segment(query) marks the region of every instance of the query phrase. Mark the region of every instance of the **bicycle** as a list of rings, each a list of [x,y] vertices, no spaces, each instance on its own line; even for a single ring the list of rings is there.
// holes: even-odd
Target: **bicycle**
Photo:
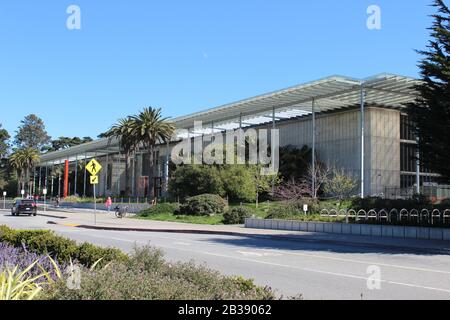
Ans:
[[[128,207],[123,207],[117,206],[115,209],[115,216],[120,219],[122,219],[127,216],[128,211]]]

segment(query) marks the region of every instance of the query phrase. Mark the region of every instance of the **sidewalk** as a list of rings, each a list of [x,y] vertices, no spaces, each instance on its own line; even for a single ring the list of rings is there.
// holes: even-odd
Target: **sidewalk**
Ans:
[[[95,224],[94,212],[90,210],[78,209],[66,210],[62,211],[58,209],[50,209],[45,214],[49,219],[48,223],[69,227],[98,230],[150,232],[181,233],[203,234],[266,238],[272,239],[291,241],[300,241],[314,243],[334,243],[338,242],[343,245],[347,244],[352,246],[369,247],[384,247],[387,249],[400,249],[404,251],[412,250],[415,251],[424,251],[436,254],[450,254],[450,242],[446,241],[387,238],[319,233],[290,231],[269,230],[259,229],[249,229],[239,225],[203,225],[183,223],[146,220],[140,220],[131,218],[120,219],[116,218],[113,212],[109,214],[103,211],[97,211]],[[39,214],[44,215],[41,211]]]

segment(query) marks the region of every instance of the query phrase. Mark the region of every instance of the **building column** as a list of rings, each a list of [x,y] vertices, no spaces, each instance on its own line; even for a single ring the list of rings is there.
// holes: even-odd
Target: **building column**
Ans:
[[[107,194],[108,188],[108,176],[109,158],[109,150],[107,147],[106,161],[106,165],[104,171],[104,189],[103,187],[104,192],[104,196],[108,195]]]
[[[87,162],[87,155],[85,152],[84,157],[84,174],[83,191],[83,198],[86,197],[86,184],[87,172],[86,168]]]
[[[416,158],[416,194],[419,195],[421,194],[420,183],[420,161],[419,142],[419,138],[417,135],[416,139],[417,143]]]
[[[37,193],[34,194],[41,194],[42,180],[42,168],[43,167],[39,166],[39,172],[38,177],[39,181],[38,182],[38,189]]]
[[[165,166],[164,173],[164,178],[165,190],[164,190],[166,197],[168,194],[169,174],[170,154],[170,139],[167,143],[166,150]]]
[[[275,107],[273,107],[272,112],[272,127],[273,131],[271,135],[272,142],[274,140],[272,139],[275,129],[276,131],[276,119],[275,114],[276,116],[276,111]],[[275,154],[273,151],[275,150],[273,145],[271,141],[271,156],[272,166],[275,167]],[[272,181],[272,195],[274,194],[275,190],[275,176],[273,176]]]
[[[45,168],[45,188],[48,189],[48,163],[46,163]]]
[[[121,154],[120,149],[121,147],[119,142],[119,149],[117,161],[117,196],[120,197],[120,181],[121,177],[120,172],[120,158]]]
[[[313,98],[312,101],[312,165],[311,163],[312,169],[312,197],[315,198],[317,197],[315,190],[316,190],[316,124],[315,103],[315,98]]]
[[[64,198],[68,197],[69,193],[69,160],[67,159],[65,160],[64,173],[64,191],[63,196]]]
[[[360,104],[361,110],[361,116],[360,120],[361,130],[361,155],[360,153],[361,161],[361,198],[365,198],[365,185],[364,187],[365,179],[365,91],[364,86],[365,85],[361,84],[360,98],[361,100]]]
[[[74,194],[75,196],[77,195],[77,191],[78,175],[78,154],[76,155],[75,164],[75,170],[74,187]]]

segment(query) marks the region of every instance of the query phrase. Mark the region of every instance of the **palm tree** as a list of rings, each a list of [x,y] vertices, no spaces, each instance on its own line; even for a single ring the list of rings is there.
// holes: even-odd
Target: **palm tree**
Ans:
[[[10,157],[10,162],[13,168],[17,171],[19,180],[18,188],[25,189],[27,182],[28,184],[29,193],[31,193],[31,189],[34,182],[30,182],[32,169],[37,162],[39,161],[40,157],[38,150],[31,148],[20,149],[15,151]]]
[[[100,137],[109,138],[109,139],[116,138],[119,140],[120,146],[124,152],[126,165],[125,172],[125,182],[126,188],[125,192],[128,197],[131,193],[129,182],[129,173],[131,154],[136,150],[138,143],[134,136],[133,138],[132,131],[134,120],[130,117],[125,118],[119,119],[117,123],[112,126],[108,131],[100,135]]]
[[[175,126],[165,118],[162,117],[162,111],[160,108],[156,109],[151,107],[147,107],[139,115],[131,117],[132,122],[132,127],[131,134],[137,143],[142,143],[144,147],[148,152],[149,156],[149,169],[148,192],[151,197],[154,197],[153,182],[154,156],[155,148],[157,144],[162,142],[167,143],[171,138],[175,130]]]
[[[9,158],[9,162],[12,168],[16,171],[18,183],[17,186],[17,193],[19,196],[21,188],[22,189],[24,189],[24,182],[23,184],[24,178],[24,163],[22,162],[22,158],[19,151],[17,151],[12,154],[11,154]]]

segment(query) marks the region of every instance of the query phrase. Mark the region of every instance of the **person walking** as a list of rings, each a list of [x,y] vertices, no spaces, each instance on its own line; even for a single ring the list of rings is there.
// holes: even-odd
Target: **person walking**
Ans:
[[[59,208],[60,206],[60,197],[58,194],[56,197],[56,207]]]
[[[112,201],[111,197],[108,197],[105,203],[105,205],[107,209],[107,210],[109,214],[112,206]]]

